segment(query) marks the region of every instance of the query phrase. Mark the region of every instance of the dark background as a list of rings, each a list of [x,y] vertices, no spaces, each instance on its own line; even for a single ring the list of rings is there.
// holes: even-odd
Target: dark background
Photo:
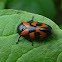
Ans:
[[[27,11],[33,13],[39,14],[47,17],[48,18],[49,18],[55,22],[57,24],[58,24],[61,29],[62,29],[62,0],[0,0],[0,9],[13,9]]]

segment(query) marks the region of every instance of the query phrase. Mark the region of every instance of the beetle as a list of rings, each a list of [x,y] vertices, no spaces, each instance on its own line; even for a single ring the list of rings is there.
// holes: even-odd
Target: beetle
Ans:
[[[44,38],[49,37],[51,35],[52,31],[51,32],[52,27],[44,23],[37,22],[33,22],[33,20],[34,16],[31,18],[33,19],[27,22],[23,22],[18,25],[17,29],[17,33],[20,35],[17,42],[16,43],[17,45],[21,36],[22,36],[26,39],[32,42],[32,47],[33,45],[33,41],[31,40],[40,40]]]

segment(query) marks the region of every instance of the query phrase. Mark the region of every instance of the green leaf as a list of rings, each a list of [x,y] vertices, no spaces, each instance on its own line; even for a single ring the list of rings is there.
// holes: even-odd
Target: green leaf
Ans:
[[[43,16],[27,12],[23,11],[13,10],[0,10],[0,62],[62,62],[61,58],[62,56],[61,52],[62,54],[62,31],[60,29],[54,22],[47,18]],[[48,38],[42,40],[41,42],[37,41],[33,41],[34,45],[33,47],[31,43],[32,42],[30,42],[24,38],[22,37],[21,36],[20,41],[17,45],[16,43],[18,39],[19,36],[16,32],[18,24],[20,24],[22,22],[26,22],[32,19],[32,16],[34,16],[34,21],[39,22],[45,23],[49,25],[53,28],[52,31],[53,31],[52,35]]]
[[[60,29],[62,29],[62,25],[59,25]]]
[[[43,15],[51,19],[53,19],[55,17],[56,13],[55,6],[53,0],[9,0],[7,3],[7,8],[14,9],[22,10],[34,13]]]
[[[61,11],[62,9],[62,0],[61,1]]]
[[[4,9],[5,8],[6,0],[0,0],[0,9]]]

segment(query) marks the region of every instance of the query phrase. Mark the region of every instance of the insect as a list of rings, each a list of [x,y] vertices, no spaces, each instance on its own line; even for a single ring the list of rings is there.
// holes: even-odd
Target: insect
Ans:
[[[32,47],[33,45],[33,41],[31,40],[38,40],[42,39],[51,35],[52,31],[51,32],[52,27],[46,24],[38,22],[33,22],[33,18],[35,17],[32,17],[32,20],[31,20],[27,22],[23,22],[18,25],[17,29],[17,33],[20,35],[17,42],[16,41],[16,45],[18,43],[21,36],[22,36],[26,39],[32,42]]]

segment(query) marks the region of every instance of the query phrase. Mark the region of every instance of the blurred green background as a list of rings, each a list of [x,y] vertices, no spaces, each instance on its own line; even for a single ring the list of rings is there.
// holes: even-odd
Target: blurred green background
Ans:
[[[56,24],[58,24],[61,29],[62,29],[62,0],[0,0],[0,9],[13,9],[27,11],[33,13],[39,14],[47,17],[48,18],[52,19]]]

